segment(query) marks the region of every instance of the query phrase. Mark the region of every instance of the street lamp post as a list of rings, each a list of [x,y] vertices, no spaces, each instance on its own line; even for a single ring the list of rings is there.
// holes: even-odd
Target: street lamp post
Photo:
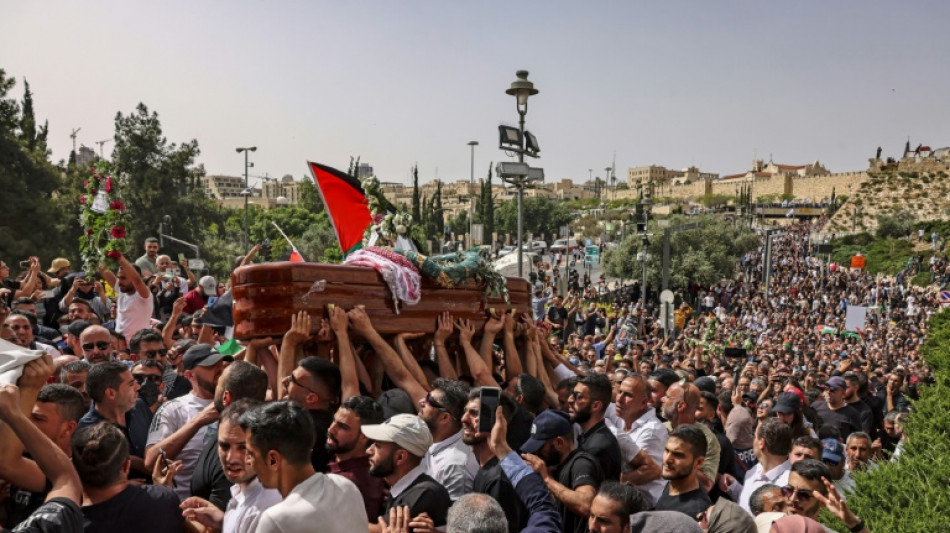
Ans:
[[[474,245],[473,224],[473,218],[475,198],[474,191],[474,148],[479,144],[478,141],[470,141],[466,144],[471,147],[470,181],[469,224],[469,249]]]
[[[249,252],[249,238],[248,215],[248,206],[250,194],[248,172],[248,153],[256,151],[257,147],[253,146],[254,147],[240,147],[236,148],[236,153],[244,153],[245,157],[244,169],[245,179],[244,204],[244,243],[245,255]]]
[[[525,126],[525,116],[527,112],[529,96],[538,94],[539,90],[527,79],[529,74],[528,70],[518,70],[516,74],[516,79],[505,92],[509,95],[516,96],[516,108],[519,115],[519,129],[522,139],[524,138]],[[518,187],[517,207],[518,216],[517,221],[517,254],[518,276],[523,277],[523,197],[524,187]],[[524,148],[518,151],[518,163],[524,163]]]

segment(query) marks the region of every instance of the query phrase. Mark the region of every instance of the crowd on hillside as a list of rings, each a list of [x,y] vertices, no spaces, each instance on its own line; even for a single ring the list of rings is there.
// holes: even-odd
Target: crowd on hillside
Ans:
[[[771,266],[763,265],[762,250],[743,256],[732,279],[694,291],[677,305],[672,328],[665,332],[652,304],[643,307],[635,284],[611,292],[571,271],[537,278],[530,313],[491,315],[482,327],[443,312],[433,335],[409,331],[384,339],[363,309],[328,306],[324,320],[299,311],[283,336],[235,343],[226,322],[229,283],[195,275],[149,239],[135,262],[120,256],[115,273],[102,266],[96,276],[74,271],[68,258],[57,258],[45,269],[35,257],[24,260],[16,280],[0,260],[0,371],[0,478],[4,484],[1,525],[15,531],[159,532],[178,531],[275,532],[429,532],[824,531],[817,514],[825,507],[854,533],[868,530],[847,504],[857,473],[901,456],[903,420],[930,373],[919,355],[930,316],[940,308],[936,291],[822,262],[809,241],[815,226],[800,223],[773,240]],[[848,306],[868,307],[866,327],[844,331]],[[254,261],[254,250],[234,264],[237,269]],[[761,282],[770,267],[770,292]]]

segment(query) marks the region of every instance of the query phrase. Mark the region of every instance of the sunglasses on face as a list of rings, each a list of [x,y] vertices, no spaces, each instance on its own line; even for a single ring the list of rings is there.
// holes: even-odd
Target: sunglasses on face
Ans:
[[[437,401],[432,397],[431,393],[428,393],[424,399],[423,403],[439,410],[446,411],[448,409],[442,404]]]
[[[165,357],[167,353],[167,349],[161,348],[163,349],[151,350],[146,350],[141,353],[148,359],[153,359],[158,356]]]
[[[789,484],[781,488],[781,492],[786,499],[790,499],[796,496],[799,501],[806,504],[813,498],[812,491],[803,489],[797,489]]]
[[[133,374],[132,376],[140,385],[144,385],[145,381],[151,381],[152,383],[159,384],[161,381],[161,376],[149,374]]]
[[[96,342],[90,342],[81,344],[82,349],[86,351],[90,351],[94,349],[94,348],[103,351],[107,350],[111,347],[111,343],[107,341],[100,341]]]
[[[826,458],[825,458],[821,461],[826,465],[827,465],[831,467],[835,467],[839,465],[842,461],[834,461],[830,459]]]

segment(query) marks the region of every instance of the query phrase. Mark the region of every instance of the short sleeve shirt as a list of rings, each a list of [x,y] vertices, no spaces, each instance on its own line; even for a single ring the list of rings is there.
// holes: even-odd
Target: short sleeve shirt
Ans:
[[[711,501],[708,495],[700,488],[682,494],[674,495],[669,495],[669,485],[667,485],[655,506],[654,510],[659,511],[678,511],[694,518],[700,513],[704,511],[712,505]]]
[[[603,419],[587,432],[579,436],[577,440],[578,448],[594,457],[598,462],[605,480],[619,480],[621,469],[621,451],[617,439],[607,426]]]
[[[583,486],[592,486],[596,489],[603,479],[600,469],[596,460],[585,452],[575,449],[568,457],[558,471],[558,482],[574,491]],[[587,532],[588,517],[575,515],[563,503],[558,500],[557,505],[562,517],[563,531],[567,533],[583,533]]]
[[[147,446],[153,446],[182,427],[190,420],[198,415],[213,400],[199,398],[190,393],[186,395],[167,402],[156,412],[148,435]],[[183,501],[190,496],[190,488],[191,480],[204,444],[204,437],[207,427],[199,430],[185,446],[176,459],[184,461],[182,468],[176,476],[177,486],[175,491]]]
[[[117,311],[115,325],[115,330],[124,335],[127,341],[137,332],[150,326],[151,317],[154,309],[153,304],[153,297],[150,292],[147,297],[142,297],[136,291],[130,294],[119,292],[117,300]]]

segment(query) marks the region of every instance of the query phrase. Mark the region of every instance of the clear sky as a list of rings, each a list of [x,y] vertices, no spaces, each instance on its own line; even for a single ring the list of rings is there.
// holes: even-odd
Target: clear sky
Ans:
[[[351,154],[372,165],[382,180],[408,182],[411,166],[418,161],[421,179],[469,179],[469,140],[480,142],[475,151],[476,178],[484,177],[490,162],[508,158],[497,147],[497,125],[518,122],[513,98],[504,93],[519,69],[527,69],[540,94],[530,100],[526,126],[539,138],[542,158],[531,164],[545,168],[547,179],[601,177],[616,155],[617,175],[625,179],[627,167],[654,164],[729,174],[748,170],[754,155],[790,165],[820,160],[833,172],[864,169],[880,144],[886,156],[898,156],[906,139],[935,147],[950,145],[950,1],[663,1],[339,1],[0,1],[0,67],[19,80],[14,94],[20,99],[24,77],[32,84],[38,119],[48,119],[54,160],[68,158],[71,128],[81,127],[77,141],[99,150],[95,142],[112,138],[115,112],[130,113],[140,101],[158,113],[170,142],[198,139],[207,173],[242,175],[243,160],[234,147],[257,145],[252,174],[304,176],[308,159],[345,169]]]

